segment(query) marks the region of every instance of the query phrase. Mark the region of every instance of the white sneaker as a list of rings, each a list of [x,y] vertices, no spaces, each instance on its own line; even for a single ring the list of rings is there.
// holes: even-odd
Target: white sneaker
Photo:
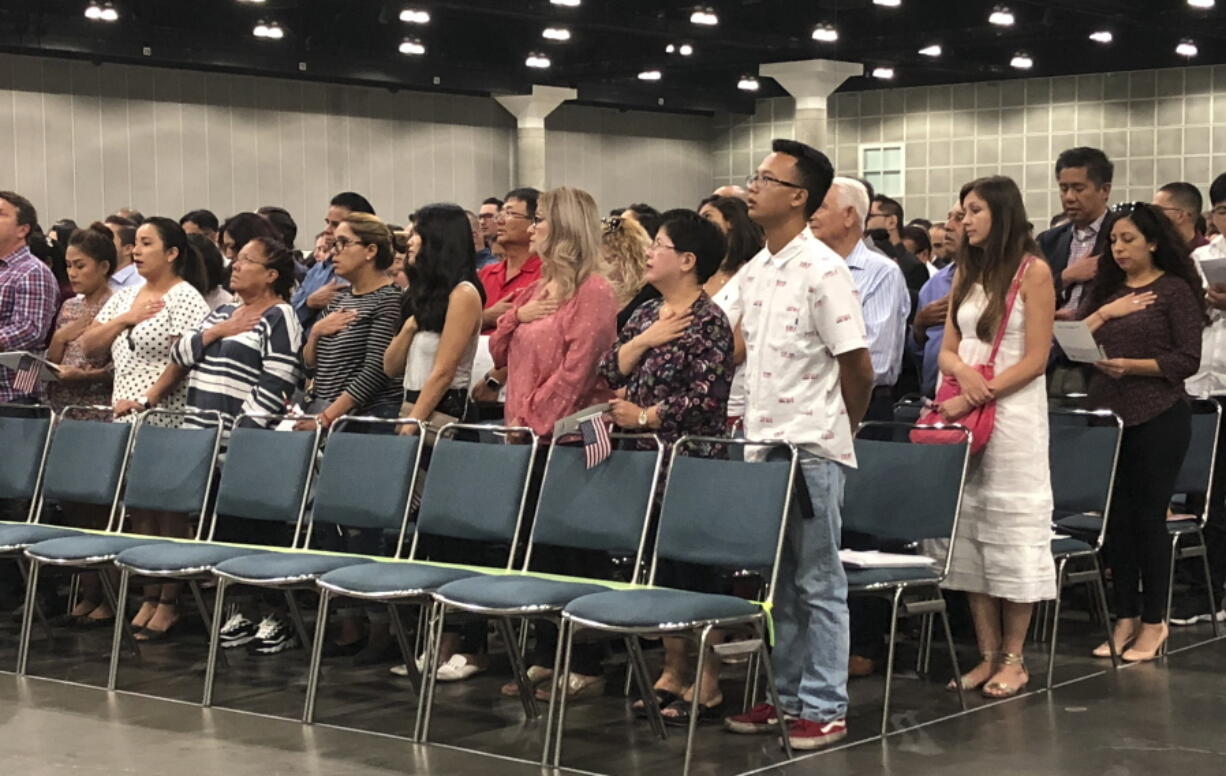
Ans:
[[[398,664],[400,665],[395,665],[389,668],[389,672],[394,675],[401,677],[407,677],[409,673],[406,664]]]

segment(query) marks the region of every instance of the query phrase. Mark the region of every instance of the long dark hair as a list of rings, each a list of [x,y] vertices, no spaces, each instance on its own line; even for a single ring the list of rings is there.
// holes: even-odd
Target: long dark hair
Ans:
[[[720,267],[722,271],[730,275],[735,274],[739,268],[760,251],[765,243],[764,229],[749,217],[747,204],[741,199],[734,197],[717,197],[706,204],[718,210],[728,224],[727,241],[727,253]]]
[[[157,231],[164,251],[177,250],[178,254],[170,266],[176,276],[192,285],[202,296],[209,292],[208,279],[203,260],[195,248],[189,241],[186,234],[177,222],[168,218],[155,216],[143,220],[142,225],[150,225]]]
[[[1208,321],[1203,285],[1185,242],[1162,211],[1151,204],[1137,202],[1115,206],[1112,210],[1116,217],[1111,224],[1124,219],[1130,220],[1148,242],[1154,244],[1153,259],[1154,266],[1187,282],[1191,288],[1199,310],[1207,325]],[[1114,259],[1113,253],[1109,248],[1100,255],[1095,276],[1089,287],[1083,307],[1087,311],[1096,310],[1125,284],[1126,274]]]
[[[431,204],[420,208],[413,217],[414,231],[420,236],[421,244],[414,262],[406,267],[409,286],[402,299],[402,320],[414,315],[420,331],[442,332],[450,294],[459,283],[467,280],[475,286],[484,302],[485,295],[475,270],[475,252],[471,228],[467,215],[460,206],[452,204]]]
[[[207,289],[211,292],[228,280],[225,263],[221,251],[213,240],[200,233],[187,234],[188,241],[200,256],[205,270]]]
[[[1021,194],[1013,180],[1004,176],[989,176],[972,181],[961,189],[959,200],[962,204],[972,191],[987,204],[991,215],[991,231],[982,246],[973,246],[965,236],[957,250],[955,281],[951,296],[950,315],[957,328],[957,310],[977,283],[982,284],[988,302],[976,325],[976,336],[983,341],[990,340],[1002,320],[1008,291],[1024,256],[1039,253],[1030,228]]]

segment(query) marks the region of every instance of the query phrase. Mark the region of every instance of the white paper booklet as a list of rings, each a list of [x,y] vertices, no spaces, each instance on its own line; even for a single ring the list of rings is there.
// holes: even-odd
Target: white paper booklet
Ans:
[[[1087,325],[1084,321],[1055,321],[1054,326],[1054,336],[1067,357],[1073,361],[1085,363],[1092,363],[1108,358],[1105,353],[1095,340]]]
[[[839,552],[840,561],[846,566],[857,568],[910,567],[924,567],[936,564],[936,560],[926,556],[875,551],[857,551],[844,549]]]

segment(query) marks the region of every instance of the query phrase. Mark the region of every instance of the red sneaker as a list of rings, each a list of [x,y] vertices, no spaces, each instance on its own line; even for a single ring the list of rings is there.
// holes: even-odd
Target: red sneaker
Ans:
[[[745,713],[724,719],[725,728],[731,732],[741,734],[759,734],[772,732],[778,730],[778,715],[774,706],[768,703],[760,703]],[[784,712],[784,721],[790,721],[796,718]]]
[[[795,719],[789,723],[787,734],[792,748],[799,750],[811,750],[823,748],[843,739],[847,734],[846,719],[838,719],[823,723],[802,719]]]

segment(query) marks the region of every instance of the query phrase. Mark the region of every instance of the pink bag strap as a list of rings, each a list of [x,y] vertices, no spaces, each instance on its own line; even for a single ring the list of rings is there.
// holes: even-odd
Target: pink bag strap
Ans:
[[[994,368],[995,359],[1002,342],[1013,306],[1020,289],[1022,278],[1027,268],[1035,258],[1033,255],[1027,255],[1023,259],[1014,277],[1007,295],[1006,306],[994,340],[993,346],[986,364]]]

